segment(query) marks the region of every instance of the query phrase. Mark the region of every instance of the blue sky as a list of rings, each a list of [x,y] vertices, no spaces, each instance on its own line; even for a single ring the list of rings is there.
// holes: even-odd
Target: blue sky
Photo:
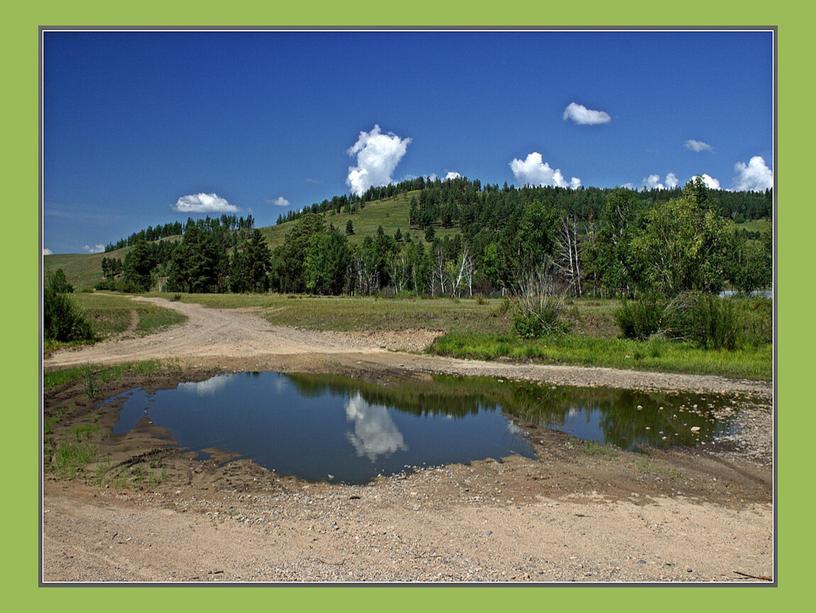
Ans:
[[[348,182],[351,166],[365,185],[383,180],[455,172],[490,183],[555,183],[576,177],[585,186],[641,185],[652,174],[652,184],[666,185],[669,172],[681,183],[697,173],[715,178],[723,188],[765,185],[772,167],[772,34],[755,32],[636,33],[518,32],[214,33],[136,33],[46,32],[44,53],[45,247],[54,252],[78,252],[122,237],[147,225],[187,219],[179,198],[194,208],[204,202],[196,194],[218,194],[209,206],[238,207],[242,215],[251,210],[259,225],[272,224],[279,214],[361,186],[360,180]],[[573,102],[579,111],[565,118],[565,109]],[[354,156],[349,152],[364,132]]]

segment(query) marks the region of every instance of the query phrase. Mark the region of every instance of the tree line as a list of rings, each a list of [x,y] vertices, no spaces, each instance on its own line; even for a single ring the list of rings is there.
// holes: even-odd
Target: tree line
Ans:
[[[133,233],[127,237],[106,245],[104,252],[109,252],[133,245],[141,241],[151,242],[170,237],[181,236],[188,226],[203,222],[211,223],[207,220],[195,220],[188,218],[187,222],[183,224],[177,221],[159,225],[151,226]],[[236,230],[246,230],[254,227],[254,220],[251,214],[245,218],[232,215],[223,215],[217,220],[221,225]]]
[[[729,193],[707,189],[701,180],[688,183],[683,189],[641,192],[631,190],[483,187],[478,182],[460,178],[444,182],[419,180],[375,189],[372,194],[383,198],[404,186],[424,185],[411,200],[411,227],[388,234],[380,227],[376,234],[352,243],[353,222],[338,230],[320,212],[299,213],[282,244],[271,251],[261,233],[242,222],[221,218],[186,222],[180,241],[136,241],[123,260],[103,259],[103,286],[135,292],[159,287],[167,291],[218,292],[280,291],[285,293],[342,294],[411,294],[433,296],[463,296],[517,293],[533,271],[544,268],[565,294],[628,297],[655,293],[668,296],[691,290],[715,293],[728,286],[747,292],[771,286],[771,234],[740,231],[733,222],[735,215],[770,214],[770,193]],[[439,239],[434,228],[458,227],[461,232]],[[356,197],[341,196],[348,203]]]

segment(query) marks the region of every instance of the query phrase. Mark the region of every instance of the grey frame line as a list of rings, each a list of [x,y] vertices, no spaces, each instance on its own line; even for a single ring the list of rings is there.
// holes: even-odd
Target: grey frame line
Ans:
[[[774,588],[779,587],[778,568],[778,257],[778,25],[718,26],[423,26],[302,26],[115,26],[39,25],[38,30],[38,257],[38,310],[39,324],[38,347],[38,381],[39,385],[38,442],[38,587],[298,587],[312,588],[321,587],[502,587],[525,588],[556,587],[600,588],[609,587],[681,587]],[[44,196],[44,148],[43,107],[44,85],[44,37],[47,32],[73,32],[99,31],[104,32],[316,32],[440,32],[660,32],[771,32],[773,37],[772,86],[772,133],[773,167],[773,287],[773,357],[772,380],[773,448],[773,581],[760,583],[710,582],[498,582],[163,582],[48,582],[43,579],[43,518],[44,477],[43,454],[44,433],[43,290],[44,273],[43,236]]]

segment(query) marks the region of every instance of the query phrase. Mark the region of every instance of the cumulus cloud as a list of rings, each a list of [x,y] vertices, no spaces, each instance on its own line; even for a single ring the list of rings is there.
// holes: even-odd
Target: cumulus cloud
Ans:
[[[712,189],[721,189],[720,182],[716,179],[707,174],[703,173],[704,174],[692,176],[690,180],[695,180],[698,176],[702,178],[703,182],[707,188]]]
[[[672,189],[676,188],[679,183],[678,177],[672,172],[668,172],[663,180],[659,174],[651,174],[642,180],[641,185],[642,189],[649,190],[655,189],[657,190]]]
[[[766,164],[765,160],[760,156],[752,156],[747,164],[741,162],[737,162],[734,167],[737,174],[734,179],[734,189],[740,191],[762,191],[773,187],[773,171]]]
[[[356,158],[356,165],[349,167],[346,183],[354,194],[361,195],[370,187],[385,185],[392,182],[392,173],[405,154],[408,146],[411,142],[411,138],[402,138],[393,133],[383,134],[379,125],[375,124],[370,132],[361,131],[356,142],[347,151],[348,155]]]
[[[589,109],[583,105],[572,102],[565,108],[563,115],[564,120],[570,120],[574,123],[580,125],[590,125],[605,124],[611,122],[611,118],[609,114],[604,111]]]
[[[461,174],[458,172],[454,171],[450,171],[445,175],[444,180],[449,180],[461,178]]]
[[[278,196],[278,197],[271,201],[270,202],[272,205],[277,206],[285,207],[290,205],[290,201],[284,197],[282,196]]]
[[[47,248],[44,248],[42,253],[44,256],[53,254],[53,251]]]
[[[656,174],[652,174],[643,179],[642,184],[643,189],[665,189],[665,186],[661,183],[660,179],[660,175]]]
[[[196,194],[182,195],[172,207],[176,211],[182,213],[233,213],[239,211],[238,207],[230,203],[225,199],[214,193],[200,193]]]
[[[87,253],[94,254],[100,253],[104,252],[105,248],[106,247],[102,244],[89,245],[85,244],[83,248]]]
[[[548,163],[543,161],[542,155],[538,152],[531,152],[524,160],[518,159],[513,159],[510,163],[511,169],[517,181],[522,185],[543,186],[553,186],[576,189],[581,186],[581,180],[576,177],[572,177],[569,182],[566,181],[560,169],[553,169]]]
[[[711,145],[703,141],[692,139],[690,139],[685,142],[685,147],[690,150],[696,152],[710,151],[713,149]]]

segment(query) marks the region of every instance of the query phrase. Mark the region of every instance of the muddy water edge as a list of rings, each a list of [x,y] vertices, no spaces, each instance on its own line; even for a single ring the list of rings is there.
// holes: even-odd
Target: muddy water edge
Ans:
[[[471,498],[475,491],[492,492],[491,500],[515,504],[538,497],[561,497],[589,492],[609,499],[645,500],[657,496],[680,496],[726,505],[770,502],[772,493],[772,416],[767,397],[746,392],[730,394],[728,405],[736,407],[732,429],[703,446],[665,446],[644,444],[628,450],[615,445],[578,438],[543,425],[525,412],[511,412],[513,426],[519,428],[534,454],[514,455],[503,460],[502,487],[496,488],[489,467],[497,462],[497,458],[476,459],[467,466],[469,487],[461,488],[454,482],[446,483],[444,473],[458,470],[456,465],[415,471],[441,474],[438,485],[439,504]],[[102,400],[134,388],[143,388],[147,393],[175,388],[180,381],[202,382],[225,371],[210,368],[196,369],[171,367],[146,376],[129,375],[99,386],[90,398],[86,383],[80,380],[45,392],[44,404],[46,429],[44,456],[46,480],[82,483],[107,490],[119,488],[170,493],[179,490],[216,492],[229,496],[238,492],[296,490],[304,487],[341,489],[349,485],[305,481],[295,476],[281,474],[226,449],[186,449],[177,445],[170,431],[148,420],[140,420],[124,434],[112,435],[125,397],[100,406]],[[345,366],[338,375],[353,378],[384,389],[428,385],[432,378],[431,374],[385,369],[374,371]],[[60,447],[67,443],[92,447],[90,460],[72,475],[58,468]],[[366,487],[375,488],[390,480],[407,478],[403,472],[374,478]],[[480,483],[480,474],[490,474],[489,483]],[[295,364],[294,372],[304,372],[303,364]]]

